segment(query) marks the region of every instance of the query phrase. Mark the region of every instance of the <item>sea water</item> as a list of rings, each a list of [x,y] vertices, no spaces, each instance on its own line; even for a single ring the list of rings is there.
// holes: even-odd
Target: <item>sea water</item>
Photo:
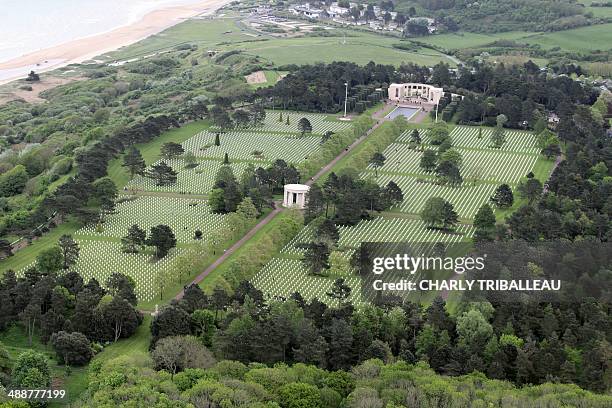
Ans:
[[[103,33],[122,26],[128,25],[139,20],[149,12],[161,8],[187,4],[197,3],[197,0],[15,0],[0,0],[0,63],[26,54],[81,38]]]

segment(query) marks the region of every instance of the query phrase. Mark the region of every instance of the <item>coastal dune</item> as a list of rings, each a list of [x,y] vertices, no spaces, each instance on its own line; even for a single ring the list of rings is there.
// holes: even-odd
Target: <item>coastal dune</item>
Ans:
[[[204,14],[210,14],[230,2],[232,0],[207,0],[187,5],[169,7],[153,11],[144,16],[141,20],[133,24],[121,27],[108,32],[79,39],[24,55],[5,62],[0,63],[0,84],[9,82],[15,79],[23,77],[32,70],[42,72],[76,63],[81,63],[103,54],[137,42],[147,37],[160,32],[189,18]]]

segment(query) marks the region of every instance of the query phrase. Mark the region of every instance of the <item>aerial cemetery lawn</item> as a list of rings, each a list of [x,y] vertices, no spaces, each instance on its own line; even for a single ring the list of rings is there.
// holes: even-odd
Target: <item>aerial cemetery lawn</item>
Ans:
[[[164,143],[177,141],[185,152],[171,157],[161,157],[162,144],[157,141],[150,142],[155,147],[139,146],[148,167],[143,174],[126,179],[127,169],[120,167],[120,161],[111,166],[109,174],[121,188],[114,209],[97,221],[83,226],[72,235],[80,247],[79,259],[73,268],[79,271],[85,279],[95,278],[103,285],[112,273],[124,273],[136,282],[136,293],[142,307],[149,307],[172,296],[193,277],[186,273],[189,268],[201,271],[196,265],[203,265],[219,256],[234,238],[227,240],[228,214],[214,214],[207,203],[207,196],[213,187],[217,173],[222,166],[230,166],[238,181],[246,167],[268,167],[278,159],[297,165],[319,150],[324,133],[347,129],[351,125],[337,120],[331,115],[281,111],[268,111],[265,120],[257,126],[244,126],[234,129],[220,129],[209,126],[187,127],[193,131],[186,138],[184,132],[170,131],[177,138],[160,136]],[[151,228],[161,224],[169,226],[177,242],[160,260],[156,258],[154,248],[144,245],[136,251],[126,252],[122,242],[130,227],[136,224],[148,235]],[[176,182],[161,185],[147,174],[151,168],[164,162],[176,173]],[[212,240],[220,241],[217,249],[203,253],[203,243]],[[299,120],[307,117],[313,130],[305,132],[300,131]],[[20,274],[35,263],[31,261],[19,269]]]
[[[309,224],[267,264],[253,279],[253,283],[269,297],[288,297],[294,292],[299,292],[307,301],[316,298],[331,305],[339,303],[337,299],[328,296],[336,280],[341,278],[352,290],[348,301],[358,304],[364,301],[360,296],[360,279],[349,261],[362,242],[383,242],[406,241],[414,243],[442,243],[447,249],[450,244],[470,241],[476,229],[471,224],[478,209],[484,204],[490,204],[490,198],[500,184],[508,184],[513,191],[533,170],[539,178],[548,174],[553,162],[541,155],[535,136],[531,132],[505,129],[505,142],[498,148],[492,146],[491,137],[494,128],[465,126],[456,126],[450,133],[452,148],[461,154],[461,184],[441,183],[434,171],[425,171],[420,164],[424,150],[436,150],[428,135],[429,129],[418,129],[421,140],[417,146],[412,139],[413,128],[406,130],[383,150],[384,165],[376,167],[371,163],[361,173],[361,177],[373,180],[382,187],[393,181],[401,188],[404,200],[389,210],[370,220],[364,220],[353,226],[338,226],[339,239],[332,249],[329,259],[330,267],[320,276],[311,275],[302,261],[305,251],[304,246],[315,238],[314,228]],[[452,204],[460,220],[452,232],[428,227],[419,217],[427,200],[432,197],[440,197]]]
[[[438,182],[434,170],[426,171],[420,165],[425,150],[436,150],[437,146],[432,145],[428,133],[428,129],[418,129],[422,142],[418,148],[411,141],[412,130],[405,131],[395,142],[388,146],[383,153],[386,158],[384,165],[376,170],[371,164],[361,176],[375,180],[381,185],[386,185],[390,180],[401,186],[405,199],[394,210],[418,215],[429,197],[441,197],[453,204],[460,217],[464,219],[473,219],[478,209],[489,200],[496,188],[502,184],[507,184],[513,188],[530,173],[534,170],[538,161],[543,159],[537,146],[535,137],[532,132],[509,130],[505,131],[505,141],[499,149],[491,145],[492,128],[468,126],[456,126],[450,134],[453,148],[462,156],[461,171],[463,182],[459,185],[442,184]]]

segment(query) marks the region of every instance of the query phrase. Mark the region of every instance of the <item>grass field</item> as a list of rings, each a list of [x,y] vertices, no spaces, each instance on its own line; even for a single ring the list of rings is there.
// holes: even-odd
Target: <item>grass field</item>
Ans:
[[[337,30],[337,37],[306,37],[280,38],[256,33],[239,23],[238,19],[230,17],[211,19],[194,19],[175,26],[135,44],[102,56],[103,61],[118,61],[134,59],[173,49],[184,44],[194,44],[204,51],[211,49],[220,52],[232,50],[241,50],[250,55],[256,55],[263,59],[279,66],[287,64],[304,64],[318,62],[329,62],[342,60],[365,64],[372,60],[382,64],[399,65],[403,62],[411,62],[419,64],[432,65],[442,61],[454,66],[455,62],[444,55],[434,50],[423,48],[414,53],[393,48],[392,44],[397,43],[399,39],[380,36],[373,33],[350,31],[344,40],[341,30]]]
[[[524,37],[530,33],[520,31],[514,32],[506,32],[489,34],[471,33],[467,32],[443,34],[419,38],[419,41],[440,47],[449,50],[469,48],[484,46],[500,39],[517,40]]]
[[[538,44],[545,48],[561,47],[563,49],[573,51],[600,50],[606,50],[611,48],[612,40],[612,23],[608,24],[595,25],[568,30],[548,33],[535,34],[523,37],[520,41],[532,44]]]

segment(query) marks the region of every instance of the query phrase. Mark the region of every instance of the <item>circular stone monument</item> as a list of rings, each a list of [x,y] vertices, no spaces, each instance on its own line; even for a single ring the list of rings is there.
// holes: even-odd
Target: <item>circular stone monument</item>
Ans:
[[[306,199],[306,193],[309,191],[310,187],[306,185],[300,184],[288,184],[284,186],[284,193],[283,206],[289,208],[295,208],[302,209],[305,207]]]

